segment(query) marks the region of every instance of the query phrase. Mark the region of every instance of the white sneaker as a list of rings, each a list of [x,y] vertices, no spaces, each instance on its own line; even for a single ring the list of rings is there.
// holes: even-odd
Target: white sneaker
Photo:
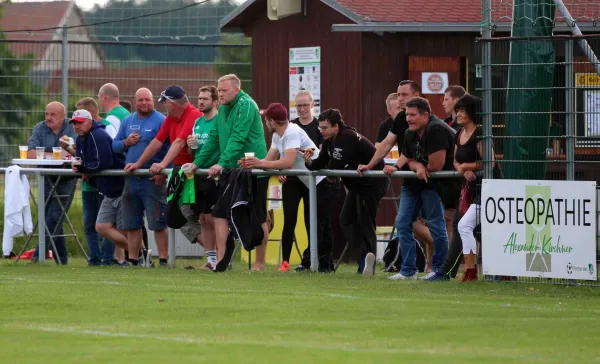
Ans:
[[[388,279],[393,280],[416,280],[417,278],[417,277],[416,273],[410,276],[404,276],[403,274],[399,273],[395,274],[395,275],[388,277]]]
[[[418,278],[420,280],[425,280],[430,278],[436,275],[436,273],[435,272],[431,272],[426,275]]]
[[[365,258],[365,263],[364,268],[362,274],[364,276],[374,276],[375,272],[375,262],[376,258],[374,254],[372,253],[368,253]]]

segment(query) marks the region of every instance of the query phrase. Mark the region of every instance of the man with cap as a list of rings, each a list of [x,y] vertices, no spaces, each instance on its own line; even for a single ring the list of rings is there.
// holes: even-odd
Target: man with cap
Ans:
[[[230,74],[221,77],[218,81],[218,93],[220,105],[213,129],[202,149],[197,152],[191,170],[198,168],[210,168],[208,175],[212,178],[219,176],[223,168],[239,168],[238,161],[245,157],[245,153],[254,153],[255,157],[262,159],[266,157],[267,151],[262,122],[258,107],[255,101],[241,89],[241,81],[236,75]],[[218,260],[215,272],[222,272],[227,268],[234,246],[227,242],[229,234],[228,211],[225,198],[221,199],[221,193],[213,209],[212,216],[214,217]],[[256,261],[252,270],[264,270],[265,259],[268,237],[266,202],[269,178],[265,176],[259,176],[257,180],[257,193],[255,201],[256,213],[261,223],[264,234],[263,243],[256,248]],[[220,152],[217,163],[210,165],[213,161],[213,156],[216,151]]]
[[[96,188],[104,197],[99,210],[96,222],[96,230],[103,237],[111,241],[117,246],[125,250],[128,250],[128,242],[121,230],[121,224],[123,220],[121,199],[124,183],[124,177],[88,176],[88,173],[94,173],[110,169],[124,168],[124,155],[112,153],[112,138],[106,133],[104,124],[94,121],[92,115],[86,109],[81,109],[74,112],[69,122],[73,125],[77,137],[76,142],[76,156],[82,159],[80,164],[73,164],[73,171],[83,174],[83,178],[92,186]],[[131,257],[137,254],[137,247],[134,249],[130,249],[130,263],[137,266],[137,257]]]
[[[140,168],[154,157],[162,148],[165,143],[170,142],[171,146],[162,161],[151,165],[150,172],[155,175],[150,180],[162,179],[161,171],[173,164],[173,175],[177,174],[184,164],[193,162],[193,156],[188,152],[187,139],[192,133],[195,122],[203,113],[191,104],[183,88],[177,85],[172,85],[162,92],[158,102],[165,104],[168,115],[154,138],[139,158],[136,163],[128,163],[125,167],[125,172],[130,173]],[[186,218],[188,223],[180,229],[191,243],[196,242],[201,229],[199,220],[190,205],[181,205],[182,213]]]
[[[260,160],[254,157],[248,157],[243,160],[243,167],[247,168],[284,170],[289,169],[299,169],[308,170],[305,164],[304,153],[312,151],[312,158],[318,158],[319,150],[307,133],[297,124],[289,122],[287,110],[285,106],[279,103],[271,103],[267,109],[259,112],[265,117],[265,124],[268,130],[272,135],[272,145],[266,157]],[[332,260],[332,247],[329,239],[323,239],[326,229],[331,230],[330,202],[335,187],[323,175],[316,178],[317,188],[317,237],[319,252],[319,272],[326,273],[331,272]],[[309,180],[308,176],[298,176],[302,184],[305,204],[303,209],[308,210],[309,206],[308,190]],[[281,248],[288,251],[283,253],[284,261],[280,267],[280,271],[289,271],[289,257],[292,246],[290,241],[289,246]],[[289,208],[284,202],[284,209]]]

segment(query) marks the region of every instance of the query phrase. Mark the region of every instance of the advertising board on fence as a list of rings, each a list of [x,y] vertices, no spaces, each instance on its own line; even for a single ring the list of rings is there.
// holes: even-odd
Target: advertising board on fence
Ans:
[[[524,180],[502,180],[484,179],[482,186],[481,205],[482,259],[484,275],[497,275],[592,280],[597,280],[596,261],[596,181],[546,181]]]

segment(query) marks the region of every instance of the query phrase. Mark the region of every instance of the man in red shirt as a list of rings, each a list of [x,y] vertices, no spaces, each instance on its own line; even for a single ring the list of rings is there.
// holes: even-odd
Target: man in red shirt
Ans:
[[[168,115],[155,137],[150,143],[142,155],[136,163],[130,163],[125,166],[125,172],[129,173],[134,171],[152,159],[161,149],[166,142],[171,144],[168,152],[161,162],[151,164],[150,171],[154,176],[150,179],[164,182],[166,177],[159,174],[160,170],[167,168],[172,162],[176,173],[183,164],[194,162],[194,157],[188,153],[186,138],[192,134],[194,123],[203,113],[191,104],[183,89],[177,85],[172,85],[162,92],[158,102],[165,103]],[[200,232],[200,225],[198,219],[193,218],[193,211],[187,211],[188,205],[182,205],[182,213],[189,222],[181,231],[193,243],[197,241],[197,236]]]

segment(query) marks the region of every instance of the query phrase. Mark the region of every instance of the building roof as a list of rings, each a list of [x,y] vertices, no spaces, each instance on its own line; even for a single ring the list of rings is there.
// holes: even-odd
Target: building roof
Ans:
[[[30,32],[26,30],[61,27],[66,24],[70,15],[74,10],[83,23],[83,15],[80,9],[76,6],[75,1],[37,1],[6,3],[2,5],[2,16],[0,19],[0,30],[24,30],[23,32],[16,32],[4,33],[7,40],[14,41],[24,41],[16,43],[14,42],[9,43],[11,51],[17,56],[23,56],[27,54],[33,54],[36,60],[42,60],[51,41],[62,34],[62,30],[58,29]],[[84,27],[74,29],[69,31],[69,36],[74,35],[82,35],[90,37],[89,32]],[[103,53],[99,47],[96,47],[99,57],[103,59]]]
[[[319,0],[345,16],[356,24],[333,25],[333,31],[460,31],[479,32],[481,28],[482,14],[482,0],[325,0]],[[266,6],[266,0],[248,0],[221,21],[221,27],[224,31],[237,29],[245,23],[253,20],[259,11],[263,11]],[[586,6],[566,4],[572,17],[578,21],[581,28],[595,28],[594,17],[599,17],[600,0],[586,0]],[[491,21],[497,23],[501,29],[509,30],[512,16],[512,1],[500,0],[492,0]],[[563,20],[557,8],[556,15],[556,30],[567,30]]]

